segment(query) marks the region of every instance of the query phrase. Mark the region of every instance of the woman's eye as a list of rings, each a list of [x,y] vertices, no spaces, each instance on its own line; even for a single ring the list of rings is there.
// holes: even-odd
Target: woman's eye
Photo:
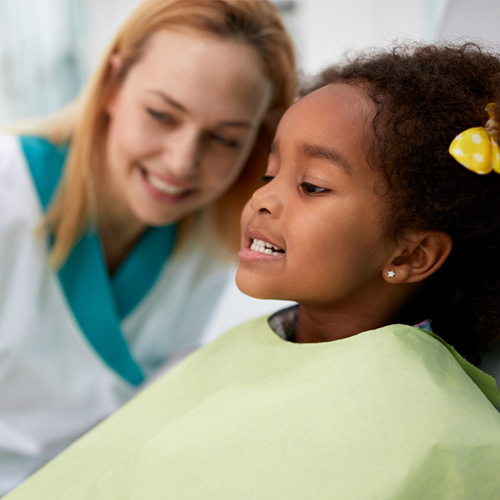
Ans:
[[[151,117],[156,121],[163,124],[171,123],[173,120],[171,115],[166,113],[160,112],[150,108],[147,110]]]
[[[211,137],[219,143],[229,148],[239,148],[241,144],[239,140],[233,139],[228,138],[220,135],[215,134]]]
[[[307,194],[320,194],[328,192],[329,190],[325,188],[320,187],[310,183],[304,182],[301,185],[303,192]]]
[[[274,179],[274,176],[269,175],[265,175],[261,177],[261,181],[265,184],[269,183],[270,182]]]

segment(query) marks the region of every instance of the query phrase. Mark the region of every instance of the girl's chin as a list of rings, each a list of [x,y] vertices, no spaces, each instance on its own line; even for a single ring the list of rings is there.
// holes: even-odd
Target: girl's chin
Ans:
[[[276,300],[280,300],[270,289],[269,291],[267,284],[261,282],[253,275],[248,275],[243,271],[239,267],[238,269],[235,281],[237,288],[243,293],[253,298],[267,300],[265,299]]]

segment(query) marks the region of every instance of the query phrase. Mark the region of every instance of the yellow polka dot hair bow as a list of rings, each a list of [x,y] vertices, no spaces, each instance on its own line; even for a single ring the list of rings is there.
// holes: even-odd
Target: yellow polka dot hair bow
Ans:
[[[500,126],[495,120],[494,116],[496,104],[491,103],[485,108],[489,115],[489,120],[484,127],[477,127],[468,129],[456,136],[450,145],[449,150],[450,154],[462,165],[468,169],[478,174],[487,174],[493,171],[500,174],[500,147],[497,142],[497,137]]]

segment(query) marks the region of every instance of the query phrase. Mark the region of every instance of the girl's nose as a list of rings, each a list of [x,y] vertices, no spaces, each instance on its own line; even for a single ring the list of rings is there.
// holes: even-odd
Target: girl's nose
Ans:
[[[196,171],[200,163],[201,151],[200,139],[196,133],[192,131],[184,130],[170,136],[167,143],[164,148],[163,155],[163,159],[169,173],[180,179],[187,179]]]
[[[267,214],[273,217],[277,217],[278,216],[282,206],[282,202],[279,195],[276,185],[276,180],[273,180],[255,191],[250,201],[250,205],[254,212],[261,214]]]

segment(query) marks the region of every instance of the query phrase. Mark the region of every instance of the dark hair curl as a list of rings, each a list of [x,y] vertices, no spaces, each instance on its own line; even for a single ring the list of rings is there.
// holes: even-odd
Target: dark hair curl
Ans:
[[[394,237],[403,237],[407,230],[435,230],[444,232],[451,236],[453,245],[450,255],[442,268],[424,282],[411,307],[415,317],[432,319],[433,330],[475,362],[482,351],[492,346],[500,337],[500,175],[493,173],[486,176],[477,175],[458,164],[448,152],[449,144],[456,135],[468,128],[484,125],[487,119],[486,105],[500,96],[500,60],[498,55],[484,50],[475,44],[468,43],[460,46],[406,45],[363,53],[350,62],[326,69],[306,92],[334,83],[348,83],[362,88],[375,105],[376,115],[371,125],[372,137],[367,146],[367,156],[373,167],[381,171],[387,182],[387,195],[391,208],[386,221]]]

